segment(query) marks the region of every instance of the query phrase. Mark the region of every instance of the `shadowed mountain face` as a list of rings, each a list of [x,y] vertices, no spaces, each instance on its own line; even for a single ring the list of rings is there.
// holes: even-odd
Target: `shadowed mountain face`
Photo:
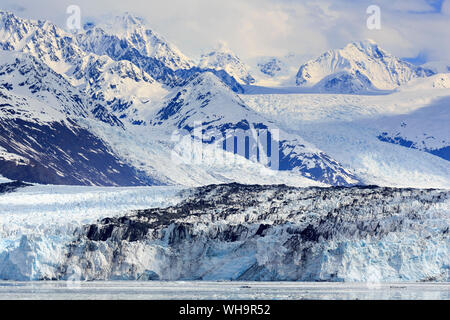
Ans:
[[[368,281],[431,280],[448,281],[448,255],[441,249],[449,245],[449,220],[445,212],[450,196],[449,192],[444,190],[402,189],[373,187],[331,188],[295,188],[284,186],[266,186],[230,184],[205,186],[194,190],[180,204],[171,207],[140,210],[118,218],[107,218],[79,230],[77,239],[70,245],[69,254],[57,277],[68,278],[78,266],[88,266],[78,275],[81,279],[202,280],[288,280],[313,281]]]

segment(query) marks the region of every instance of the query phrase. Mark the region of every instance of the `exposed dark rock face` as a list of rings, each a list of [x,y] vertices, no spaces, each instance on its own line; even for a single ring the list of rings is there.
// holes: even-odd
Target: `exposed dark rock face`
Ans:
[[[12,182],[4,183],[0,183],[0,194],[5,193],[7,193],[15,191],[16,189],[28,186],[30,186],[30,184],[24,183],[20,181],[14,181]]]
[[[282,185],[272,186],[230,184],[205,186],[195,189],[177,206],[136,211],[120,218],[108,218],[79,230],[78,239],[72,245],[65,265],[61,269],[60,278],[71,277],[70,266],[81,266],[79,276],[84,279],[140,279],[156,274],[158,279],[174,280],[178,279],[235,280],[369,281],[375,275],[380,281],[422,279],[432,276],[448,282],[448,254],[443,254],[442,248],[449,245],[449,214],[448,207],[450,192],[445,190],[404,189],[369,187],[295,188]],[[433,254],[432,269],[420,267]]]

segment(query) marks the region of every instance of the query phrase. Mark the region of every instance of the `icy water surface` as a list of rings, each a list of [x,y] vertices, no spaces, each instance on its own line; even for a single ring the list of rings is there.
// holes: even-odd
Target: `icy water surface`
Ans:
[[[320,299],[392,299],[396,300],[403,299],[440,299],[450,300],[450,283],[385,283],[381,284],[351,283],[317,283],[295,282],[234,282],[176,281],[165,282],[155,281],[146,282],[124,281],[65,282],[59,281],[21,282],[4,281],[0,283],[0,299],[149,299],[163,300],[170,299]]]

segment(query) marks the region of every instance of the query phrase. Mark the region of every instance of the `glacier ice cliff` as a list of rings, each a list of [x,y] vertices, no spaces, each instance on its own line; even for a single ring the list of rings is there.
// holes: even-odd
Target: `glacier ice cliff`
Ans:
[[[206,186],[184,191],[183,200],[168,207],[130,211],[76,227],[55,241],[48,236],[22,235],[21,240],[9,243],[3,239],[0,249],[0,278],[19,280],[37,279],[124,280],[258,280],[327,281],[362,281],[373,282],[396,281],[449,281],[450,257],[449,253],[450,191],[434,189],[391,188],[370,186],[362,187],[298,188],[281,185],[251,185],[227,184]]]

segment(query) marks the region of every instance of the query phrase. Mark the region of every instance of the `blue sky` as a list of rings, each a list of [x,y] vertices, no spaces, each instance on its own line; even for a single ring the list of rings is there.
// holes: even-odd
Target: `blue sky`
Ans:
[[[416,62],[431,60],[450,60],[450,0],[380,0],[376,1],[332,0],[175,0],[130,0],[124,1],[102,0],[2,0],[0,8],[12,11],[21,16],[39,19],[48,19],[64,27],[65,23],[67,6],[73,4],[80,5],[83,21],[94,20],[101,16],[121,13],[127,11],[143,16],[151,27],[176,45],[188,56],[196,57],[221,43],[225,43],[243,59],[261,56],[284,55],[292,52],[309,57],[317,55],[328,49],[343,47],[349,42],[370,38],[376,41],[385,49],[400,57],[416,58]],[[366,26],[366,8],[373,3],[381,8],[381,30],[368,30]]]

